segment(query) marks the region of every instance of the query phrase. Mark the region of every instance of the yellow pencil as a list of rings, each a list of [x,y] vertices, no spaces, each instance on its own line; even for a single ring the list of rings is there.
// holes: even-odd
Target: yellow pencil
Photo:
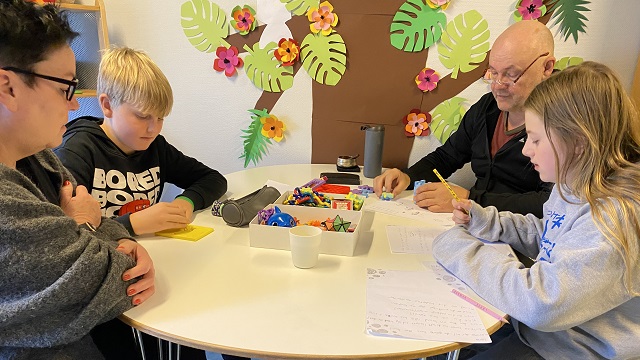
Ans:
[[[433,171],[435,174],[448,190],[454,198],[457,201],[461,201],[461,200],[450,186],[446,181],[439,173],[434,167]],[[460,209],[464,212],[464,213],[468,215],[469,213],[463,208]]]

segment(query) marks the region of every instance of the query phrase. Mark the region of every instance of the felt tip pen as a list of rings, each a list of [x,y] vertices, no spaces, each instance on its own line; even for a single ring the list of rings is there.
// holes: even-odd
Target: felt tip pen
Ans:
[[[461,200],[451,187],[449,185],[445,179],[440,175],[438,171],[434,167],[433,171],[435,174],[444,185],[456,201],[460,202]],[[461,207],[462,212],[463,212],[468,215],[469,215],[469,213],[466,209],[462,208]]]

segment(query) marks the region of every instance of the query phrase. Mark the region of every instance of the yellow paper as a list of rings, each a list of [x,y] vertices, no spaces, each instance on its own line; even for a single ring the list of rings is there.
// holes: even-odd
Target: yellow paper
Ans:
[[[180,229],[172,229],[160,231],[155,233],[155,235],[174,238],[185,240],[193,241],[197,241],[214,231],[214,229],[209,227],[200,226],[194,225],[188,225],[184,228]]]

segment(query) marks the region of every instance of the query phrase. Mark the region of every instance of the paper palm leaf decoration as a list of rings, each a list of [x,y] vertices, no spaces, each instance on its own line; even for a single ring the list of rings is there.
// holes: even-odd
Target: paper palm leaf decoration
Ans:
[[[554,69],[559,70],[563,70],[570,66],[578,65],[584,61],[583,58],[579,57],[564,57],[558,60],[557,60],[554,66]]]
[[[334,31],[330,35],[326,36],[318,34],[308,34],[304,39],[301,45],[300,50],[302,65],[312,79],[321,84],[329,85],[333,86],[337,84],[345,73],[347,60],[346,46],[342,37]]]
[[[246,168],[251,161],[255,166],[262,158],[262,156],[266,154],[267,150],[266,148],[267,144],[271,144],[271,140],[261,134],[262,126],[261,117],[269,117],[269,114],[266,109],[260,110],[252,109],[248,111],[252,113],[252,122],[247,130],[242,130],[242,132],[246,134],[240,137],[245,139],[243,143],[244,153],[239,157],[244,159],[244,167]]]
[[[424,1],[416,0],[407,0],[399,9],[394,16],[390,29],[390,40],[393,47],[408,52],[419,52],[429,47],[440,39],[446,19],[445,14],[441,12],[440,8],[433,9],[427,5]]]
[[[277,60],[273,54],[274,49],[278,47],[275,42],[271,42],[263,49],[259,48],[259,43],[254,44],[253,49],[246,45],[243,47],[248,53],[244,60],[244,66],[246,73],[255,86],[263,90],[270,92],[281,92],[293,87],[293,66],[284,66]]]
[[[451,134],[457,130],[466,111],[461,105],[466,99],[459,97],[454,97],[441,103],[434,108],[432,115],[432,121],[430,125],[433,135],[437,137],[440,142],[444,144]]]
[[[457,16],[447,24],[446,31],[442,36],[437,47],[441,63],[447,68],[452,69],[451,78],[456,79],[459,71],[468,72],[477,68],[480,63],[485,60],[487,51],[490,49],[489,39],[490,33],[487,22],[478,11],[472,10]]]
[[[296,15],[305,15],[310,8],[313,7],[318,8],[319,4],[319,0],[280,0],[281,3],[285,4],[286,9]]]
[[[551,20],[555,20],[553,25],[559,25],[559,30],[565,41],[572,35],[576,45],[578,41],[578,32],[586,33],[584,20],[588,20],[583,12],[591,11],[584,5],[590,4],[590,1],[584,0],[557,0],[550,6],[553,13]]]
[[[216,51],[217,47],[222,45],[228,48],[230,45],[224,40],[229,34],[229,27],[226,20],[226,14],[222,11],[218,5],[207,0],[191,0],[182,4],[181,9],[181,25],[186,36],[191,44],[200,51],[208,53]]]

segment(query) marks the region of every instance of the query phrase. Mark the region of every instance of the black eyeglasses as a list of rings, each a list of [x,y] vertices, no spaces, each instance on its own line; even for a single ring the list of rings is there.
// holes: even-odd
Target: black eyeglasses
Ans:
[[[28,71],[13,67],[2,67],[3,70],[10,71],[17,73],[33,76],[48,80],[67,85],[69,86],[65,91],[67,101],[71,101],[74,97],[75,91],[78,85],[78,79],[74,78],[71,80],[45,75],[39,74],[34,72]]]
[[[546,56],[550,54],[549,52],[545,52],[539,56],[528,65],[516,78],[511,81],[502,81],[498,79],[498,74],[495,72],[493,72],[489,69],[486,70],[483,79],[485,82],[490,84],[495,82],[500,85],[511,86],[515,85],[517,82],[534,63],[541,58]]]

